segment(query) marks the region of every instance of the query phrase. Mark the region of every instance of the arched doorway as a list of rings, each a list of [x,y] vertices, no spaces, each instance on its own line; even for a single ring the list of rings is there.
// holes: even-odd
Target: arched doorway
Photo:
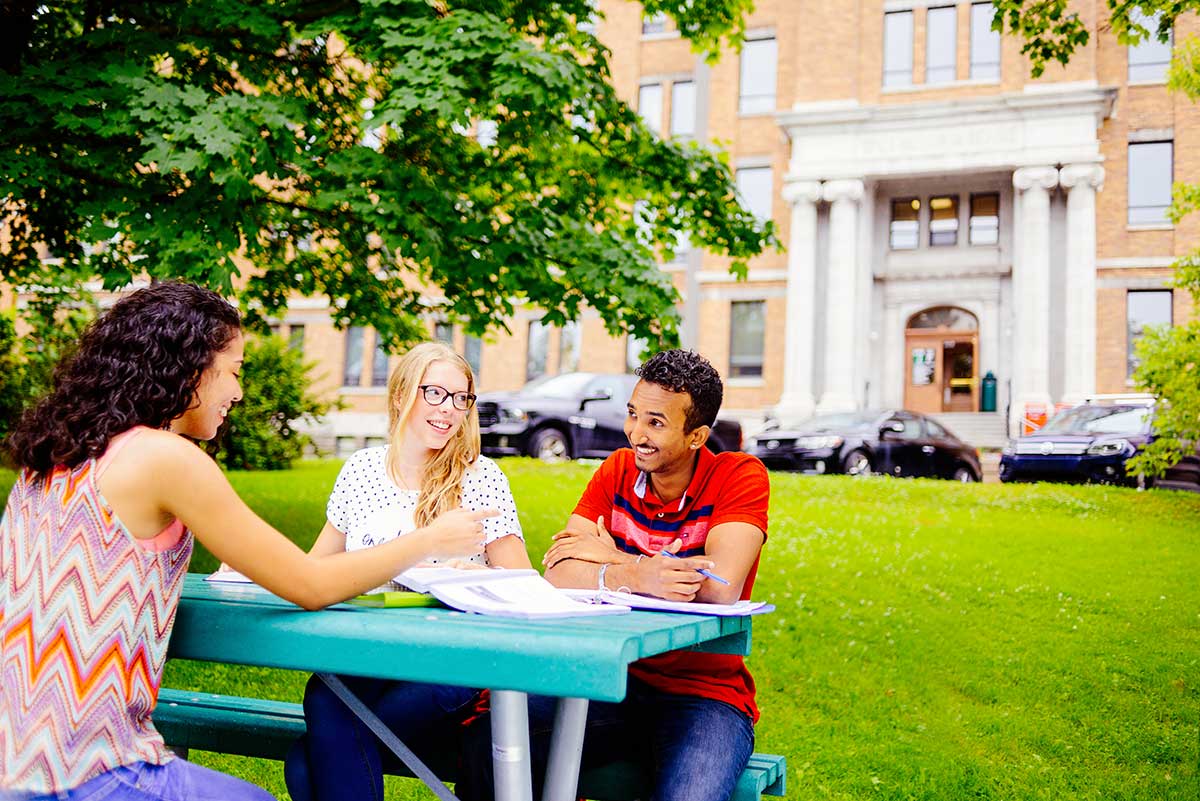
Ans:
[[[978,319],[971,313],[958,307],[940,306],[922,310],[908,319],[905,332],[908,367],[905,395],[905,408],[924,413],[978,411]]]

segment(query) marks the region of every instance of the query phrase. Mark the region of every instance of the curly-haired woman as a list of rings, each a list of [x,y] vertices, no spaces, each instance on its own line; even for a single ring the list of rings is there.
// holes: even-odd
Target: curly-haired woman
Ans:
[[[219,558],[281,596],[311,610],[340,601],[378,585],[420,560],[474,553],[483,541],[483,519],[495,512],[443,508],[414,534],[365,550],[325,555],[307,554],[254,514],[238,497],[214,462],[190,440],[212,440],[230,407],[241,397],[238,376],[244,352],[238,312],[218,295],[185,283],[162,283],[129,294],[95,322],[82,337],[76,355],[58,366],[52,391],[24,416],[7,445],[21,471],[0,523],[0,800],[138,799],[269,799],[267,793],[244,782],[173,758],[151,722],[171,631],[194,536]]]
[[[480,437],[472,372],[466,361],[443,343],[422,343],[404,354],[389,378],[389,444],[357,451],[343,466],[327,505],[327,522],[311,552],[326,555],[372,547],[385,540],[404,539],[450,508],[497,509],[500,515],[485,521],[485,547],[463,560],[482,566],[525,568],[531,567],[506,476],[492,460],[480,454]],[[304,703],[308,732],[289,753],[284,773],[293,800],[383,799],[382,768],[393,759],[376,737],[318,677],[311,678],[306,689]],[[400,739],[426,755],[452,742],[455,727],[474,707],[476,690],[452,686],[340,677]]]

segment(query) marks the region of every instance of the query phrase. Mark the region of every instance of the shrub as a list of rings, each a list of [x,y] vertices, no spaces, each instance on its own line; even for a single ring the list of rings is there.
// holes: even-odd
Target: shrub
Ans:
[[[312,444],[311,437],[294,427],[298,421],[312,422],[329,410],[330,404],[322,402],[312,394],[307,365],[298,352],[290,349],[279,336],[247,337],[241,380],[243,399],[232,407],[217,441],[217,461],[227,469],[272,470],[287,469]]]

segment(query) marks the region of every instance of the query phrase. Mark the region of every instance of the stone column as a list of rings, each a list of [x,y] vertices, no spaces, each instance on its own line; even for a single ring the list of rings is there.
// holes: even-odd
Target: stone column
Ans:
[[[788,252],[784,370],[784,390],[774,413],[782,420],[800,420],[811,416],[814,409],[813,381],[816,340],[815,312],[816,294],[817,204],[821,197],[821,184],[817,182],[786,182],[782,194],[791,207],[790,234]]]
[[[1049,191],[1058,184],[1058,171],[1053,167],[1020,167],[1013,174],[1013,187],[1021,194],[1014,233],[1013,300],[1014,317],[1013,394],[1012,416],[1018,424],[1027,403],[1049,404],[1051,400],[1049,392],[1050,230]]]
[[[1063,401],[1077,403],[1095,392],[1096,356],[1096,278],[1095,271],[1096,237],[1095,193],[1102,187],[1105,171],[1098,163],[1068,164],[1060,170],[1059,183],[1068,190],[1064,325],[1064,348],[1066,355]]]
[[[817,408],[818,412],[846,411],[857,409],[854,359],[856,338],[865,335],[862,324],[866,316],[865,310],[858,308],[858,232],[859,204],[866,190],[862,179],[827,181],[823,186],[822,198],[831,203],[829,233],[829,259],[825,311],[826,319],[824,376],[823,393]]]

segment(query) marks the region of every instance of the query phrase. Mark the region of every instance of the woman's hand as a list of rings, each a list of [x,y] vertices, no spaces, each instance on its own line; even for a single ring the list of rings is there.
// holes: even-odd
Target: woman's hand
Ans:
[[[482,552],[484,548],[484,531],[483,520],[499,514],[498,510],[492,509],[472,511],[461,508],[442,513],[423,529],[427,538],[426,557],[443,559],[469,556]]]
[[[625,554],[616,547],[615,541],[605,527],[603,515],[597,519],[597,531],[593,534],[567,530],[561,531],[553,536],[553,544],[547,552],[542,561],[545,566],[550,567],[564,559],[570,559],[598,563],[618,563],[635,560],[636,555]]]

